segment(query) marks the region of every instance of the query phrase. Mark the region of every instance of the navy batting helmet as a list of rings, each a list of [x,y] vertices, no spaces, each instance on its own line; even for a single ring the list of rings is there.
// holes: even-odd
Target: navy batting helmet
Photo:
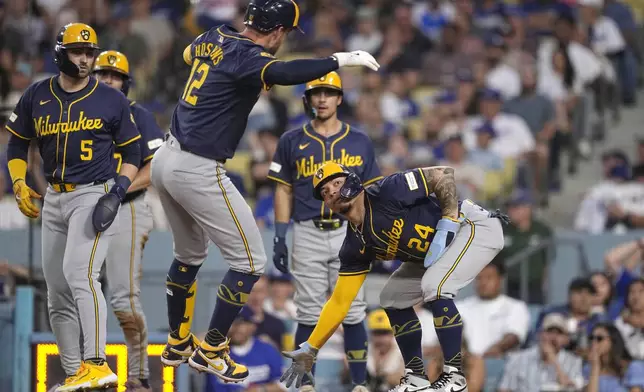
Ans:
[[[299,29],[300,10],[297,4],[294,0],[251,0],[249,4],[245,15],[244,24],[253,28],[263,33],[268,33],[280,27],[288,29]]]
[[[314,197],[319,200],[323,200],[321,193],[322,187],[328,182],[339,177],[346,177],[346,179],[340,190],[340,197],[349,200],[354,198],[364,189],[361,181],[357,174],[351,171],[346,166],[330,161],[325,163],[318,169],[313,177]]]

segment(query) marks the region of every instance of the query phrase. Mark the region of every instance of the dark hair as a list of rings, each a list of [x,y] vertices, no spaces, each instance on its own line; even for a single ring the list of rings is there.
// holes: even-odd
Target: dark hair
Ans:
[[[626,289],[626,294],[624,297],[624,308],[630,311],[629,305],[630,293],[632,287],[636,284],[640,284],[644,285],[644,278],[639,278],[634,280],[629,283]]]
[[[613,324],[606,322],[595,324],[591,331],[591,335],[599,328],[605,329],[608,333],[611,344],[608,361],[608,367],[617,374],[620,379],[624,377],[627,368],[627,364],[633,360],[626,347],[626,345],[622,336],[618,329]]]
[[[505,275],[506,271],[506,269],[504,263],[496,260],[494,260],[485,267],[483,268],[491,267],[495,268],[498,274],[502,277]]]
[[[609,273],[607,273],[603,271],[595,271],[597,272],[593,272],[590,276],[591,284],[592,282],[592,278],[595,276],[601,276],[608,281],[610,289],[609,293],[607,298],[603,300],[602,305],[606,307],[609,305],[615,294],[615,288],[613,284],[612,280],[608,274]]]

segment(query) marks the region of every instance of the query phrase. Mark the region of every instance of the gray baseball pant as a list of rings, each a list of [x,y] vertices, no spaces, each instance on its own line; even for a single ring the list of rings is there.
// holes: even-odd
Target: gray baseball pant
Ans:
[[[137,198],[122,205],[119,212],[119,227],[109,248],[106,263],[106,274],[111,296],[110,302],[123,331],[128,351],[128,378],[148,379],[149,375],[147,348],[148,344],[148,334],[146,318],[143,312],[140,300],[140,285],[143,250],[144,245],[153,227],[153,218],[151,210],[145,200],[145,196],[141,195]]]
[[[231,269],[239,272],[259,275],[263,273],[267,260],[262,238],[250,207],[228,177],[222,163],[181,150],[179,142],[172,135],[155,154],[151,164],[151,180],[158,193],[172,231],[174,242],[174,257],[184,264],[200,266],[207,256],[209,241],[215,242]]]
[[[294,300],[297,307],[297,322],[306,325],[313,325],[317,324],[321,311],[328,297],[332,293],[338,278],[340,263],[338,255],[346,234],[347,228],[346,223],[339,229],[327,231],[323,231],[317,228],[312,221],[296,222],[293,231],[293,248],[291,266],[291,270],[295,283],[295,295]],[[358,324],[364,320],[366,312],[366,300],[363,286],[354,300],[344,321],[349,324]]]
[[[429,302],[438,298],[446,298],[453,299],[461,289],[469,284],[487,264],[491,262],[504,246],[504,239],[502,225],[499,219],[490,217],[488,212],[469,200],[465,200],[462,204],[461,211],[466,218],[461,224],[460,228],[453,241],[442,256],[426,270],[422,263],[403,263],[390,277],[381,292],[380,303],[382,307],[400,309],[411,307],[421,302]]]
[[[98,278],[111,241],[119,226],[119,216],[105,232],[97,234],[93,228],[91,215],[99,198],[108,192],[111,182],[100,185],[79,185],[73,192],[56,193],[51,186],[47,189],[42,212],[42,253],[43,271],[48,291],[48,306],[50,323],[56,339],[63,368],[68,376],[75,374],[81,364],[81,352],[83,358],[105,358],[106,322],[106,304]],[[79,345],[81,329],[83,334],[83,343],[82,352]]]

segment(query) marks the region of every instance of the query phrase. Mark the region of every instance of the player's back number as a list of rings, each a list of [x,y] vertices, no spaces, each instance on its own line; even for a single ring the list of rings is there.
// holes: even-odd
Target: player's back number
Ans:
[[[197,102],[198,98],[196,95],[197,91],[202,87],[206,79],[209,72],[210,68],[209,64],[197,58],[194,60],[189,78],[185,86],[184,91],[182,95],[182,99],[186,102],[193,106],[195,106]]]

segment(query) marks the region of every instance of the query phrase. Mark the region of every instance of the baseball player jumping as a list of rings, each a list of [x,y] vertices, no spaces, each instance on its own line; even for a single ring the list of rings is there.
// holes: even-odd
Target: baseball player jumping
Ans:
[[[16,200],[21,211],[30,218],[37,218],[40,212],[31,199],[41,197],[24,182],[27,164],[27,154],[30,141],[36,138],[44,164],[45,175],[49,183],[42,213],[42,253],[43,271],[48,291],[49,320],[54,333],[63,367],[68,376],[63,385],[56,388],[58,392],[101,389],[116,386],[117,378],[105,362],[106,306],[98,278],[110,244],[118,229],[117,213],[141,161],[140,135],[133,121],[127,99],[119,92],[100,83],[90,75],[99,50],[96,33],[92,27],[81,23],[72,23],[63,27],[58,34],[55,49],[55,62],[60,70],[59,75],[33,84],[27,88],[10,117],[6,128],[12,133],[8,148],[9,168]],[[115,177],[113,159],[115,148],[123,159],[119,174]],[[83,332],[82,362],[79,344],[81,327]]]
[[[140,290],[141,266],[143,247],[153,226],[152,212],[145,199],[146,190],[150,184],[150,162],[156,150],[162,145],[164,136],[151,113],[134,101],[130,101],[130,109],[137,127],[141,135],[141,157],[140,168],[120,208],[119,217],[119,229],[109,248],[106,263],[106,272],[111,294],[111,304],[125,336],[128,352],[128,380],[125,385],[127,392],[151,391],[148,380],[149,373],[147,349],[148,343],[146,319],[140,301]],[[118,51],[105,51],[98,56],[94,69],[94,74],[97,79],[127,96],[131,82],[127,57]],[[122,163],[122,156],[116,152],[115,157],[118,172]]]
[[[293,251],[291,271],[295,281],[295,298],[298,326],[294,341],[298,345],[305,342],[315,327],[326,298],[336,284],[340,263],[338,253],[346,233],[345,220],[325,207],[323,203],[313,197],[311,179],[319,166],[326,161],[338,162],[352,168],[366,185],[382,178],[375,160],[373,148],[369,137],[337,119],[337,110],[343,99],[342,82],[336,71],[307,83],[303,99],[306,112],[313,118],[310,123],[282,135],[267,177],[277,182],[275,196],[275,216],[276,228],[273,261],[277,269],[284,273],[288,273],[288,253],[285,238],[290,219],[295,220]],[[353,302],[343,323],[345,350],[356,392],[365,392],[367,335],[363,322],[366,312],[365,290],[361,290]],[[301,391],[312,390],[312,386],[306,385]]]
[[[167,366],[177,366],[186,361],[196,370],[208,372],[226,381],[235,382],[243,381],[248,375],[247,367],[236,363],[230,358],[227,334],[231,325],[265,267],[266,257],[261,236],[249,206],[227,176],[224,167],[226,160],[232,158],[245,130],[248,116],[263,89],[268,90],[273,85],[296,85],[321,77],[343,66],[366,66],[377,71],[378,63],[366,52],[337,53],[332,57],[284,62],[273,57],[290,31],[298,29],[300,11],[294,0],[256,0],[250,2],[245,18],[246,28],[241,33],[226,25],[216,27],[197,37],[184,51],[184,60],[193,67],[171,121],[171,134],[152,160],[151,173],[152,183],[158,191],[174,237],[174,260],[168,272],[166,286],[170,332],[161,360]],[[197,273],[207,254],[210,240],[218,246],[230,267],[219,287],[217,301],[205,340],[198,345],[190,330],[195,297]]]
[[[449,167],[427,167],[394,174],[365,189],[357,175],[335,162],[328,162],[318,169],[313,179],[314,192],[331,210],[344,216],[349,222],[349,228],[340,252],[340,276],[331,297],[324,307],[317,325],[307,342],[298,349],[284,354],[295,361],[282,377],[289,387],[295,381],[300,384],[305,375],[310,372],[317,353],[348,313],[351,302],[358,293],[374,260],[400,260],[404,263],[394,272],[381,292],[380,301],[387,314],[406,365],[406,375],[392,391],[399,392],[426,391],[467,392],[467,384],[461,368],[462,321],[453,299],[460,289],[469,284],[484,266],[488,264],[503,247],[504,240],[501,221],[507,221],[507,217],[498,211],[490,213],[469,200],[458,201],[453,169]],[[444,371],[434,383],[430,383],[425,375],[421,345],[421,325],[412,306],[422,302],[430,303],[434,319],[434,324],[445,359]]]

